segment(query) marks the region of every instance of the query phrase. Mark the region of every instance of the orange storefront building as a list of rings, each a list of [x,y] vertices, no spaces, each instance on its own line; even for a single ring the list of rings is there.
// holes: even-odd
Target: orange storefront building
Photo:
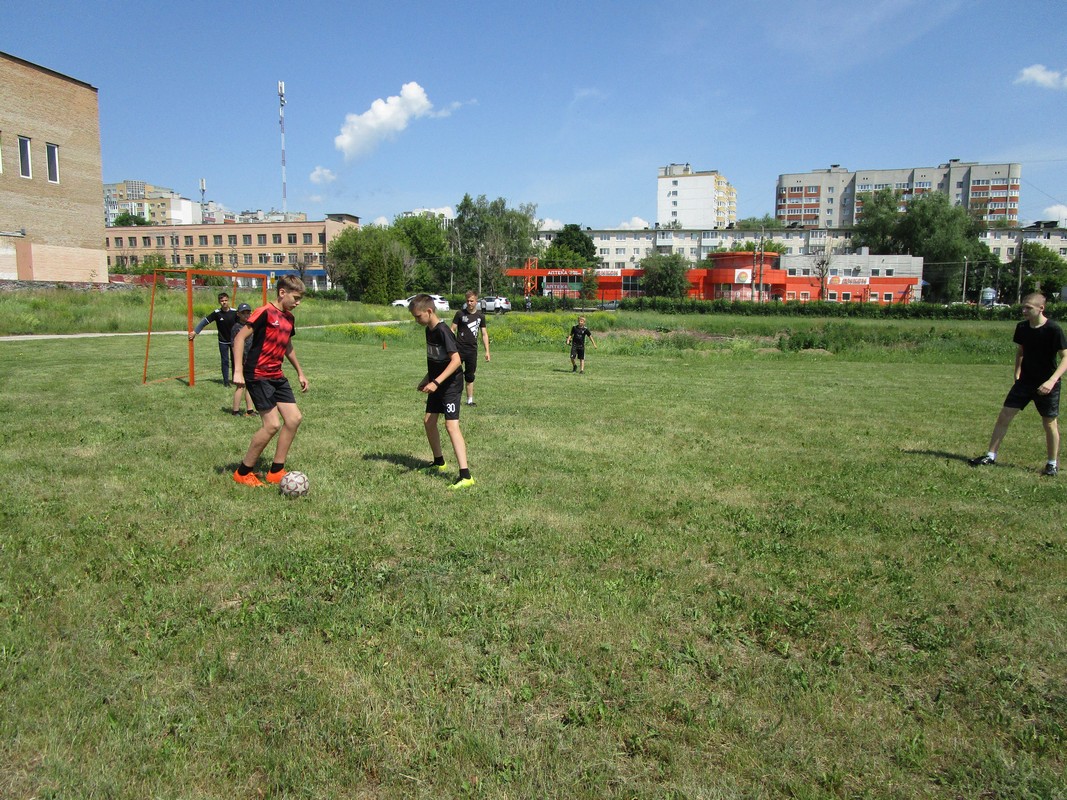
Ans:
[[[711,253],[700,267],[689,270],[689,298],[708,300],[788,301],[877,302],[882,304],[908,302],[919,296],[920,277],[911,275],[841,275],[835,268],[827,277],[824,298],[819,276],[811,274],[811,269],[781,268],[779,254],[743,252]],[[522,268],[507,270],[505,274],[521,283],[525,293],[575,298],[581,291],[581,274],[579,270],[541,268],[536,259],[529,259]],[[640,268],[597,269],[597,299],[603,302],[641,296],[640,283],[643,272]]]

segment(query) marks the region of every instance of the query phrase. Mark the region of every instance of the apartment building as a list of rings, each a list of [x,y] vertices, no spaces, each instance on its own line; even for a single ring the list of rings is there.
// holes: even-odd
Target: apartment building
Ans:
[[[736,191],[726,178],[716,170],[694,171],[689,164],[670,164],[659,169],[657,188],[657,221],[660,227],[673,226],[710,229],[724,228],[736,222],[737,204]]]
[[[104,240],[107,268],[118,271],[125,267],[153,263],[176,269],[195,268],[266,274],[273,278],[281,274],[302,274],[311,289],[327,288],[326,255],[329,243],[344,230],[361,224],[358,216],[347,214],[330,214],[320,221],[277,221],[219,224],[130,226],[106,228]]]
[[[106,254],[100,244],[102,173],[97,89],[90,84],[0,51],[0,175],[0,279],[34,281],[107,282]]]
[[[862,194],[891,189],[900,193],[900,209],[904,211],[908,202],[926,193],[937,192],[947,195],[953,204],[972,211],[989,223],[1018,225],[1021,168],[1019,164],[981,164],[952,159],[936,167],[920,167],[899,169],[850,171],[838,165],[805,173],[780,174],[778,179],[775,203],[775,217],[787,225],[811,228],[852,227],[862,216]]]
[[[104,184],[104,196],[105,226],[113,226],[117,217],[124,213],[142,217],[152,224],[196,224],[202,222],[202,206],[171,189],[137,180],[125,180],[120,182]]]

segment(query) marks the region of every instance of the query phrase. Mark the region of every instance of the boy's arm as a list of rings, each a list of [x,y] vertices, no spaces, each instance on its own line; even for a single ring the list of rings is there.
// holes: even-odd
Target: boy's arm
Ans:
[[[1018,345],[1016,355],[1014,373],[1014,378],[1016,381],[1020,379],[1021,374],[1021,370],[1024,354],[1024,349],[1022,345]]]
[[[485,357],[486,361],[490,361],[489,338],[487,328],[484,324],[481,329],[485,352]]]
[[[439,388],[440,384],[459,369],[461,365],[461,358],[458,351],[451,353],[449,363],[441,373],[436,376],[432,376],[428,373],[426,379],[420,383],[418,390],[427,394],[431,394]]]
[[[297,376],[302,392],[308,391],[308,381],[297,359],[292,343],[290,342],[285,351],[285,356],[297,371]]]
[[[587,336],[591,342],[592,342],[595,349],[598,349],[598,347],[593,336],[591,331],[587,332]]]
[[[1044,395],[1049,394],[1063,375],[1067,370],[1067,349],[1058,351],[1060,359],[1058,367],[1051,377],[1044,383],[1038,387],[1038,393]]]
[[[245,385],[243,366],[245,351],[244,343],[251,334],[251,327],[245,324],[237,333],[233,343],[233,357],[234,371],[233,382],[235,386],[239,387]]]
[[[193,332],[189,336],[190,341],[203,330],[203,328],[210,324],[210,320],[208,316],[199,321],[195,327]]]

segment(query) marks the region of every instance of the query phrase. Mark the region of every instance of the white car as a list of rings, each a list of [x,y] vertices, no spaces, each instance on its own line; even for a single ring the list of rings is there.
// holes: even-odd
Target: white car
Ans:
[[[450,305],[446,299],[439,295],[431,294],[430,296],[434,301],[435,307],[437,311],[450,311]],[[413,295],[405,299],[396,300],[392,302],[392,306],[407,308],[416,295]]]
[[[507,297],[499,296],[487,296],[479,299],[479,308],[485,312],[504,313],[512,310],[512,305],[510,301]]]

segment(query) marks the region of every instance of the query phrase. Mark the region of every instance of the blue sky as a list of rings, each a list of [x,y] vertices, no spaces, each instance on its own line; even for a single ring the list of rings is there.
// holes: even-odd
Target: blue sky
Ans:
[[[1021,219],[1067,218],[1067,6],[1063,0],[879,0],[608,2],[593,0],[561,6],[496,2],[185,2],[179,3],[36,0],[19,8],[19,24],[0,31],[0,50],[86,81],[99,89],[104,182],[142,178],[199,200],[199,179],[207,180],[207,198],[235,210],[283,207],[277,82],[285,81],[287,209],[316,217],[346,211],[370,222],[416,208],[454,209],[465,193],[536,204],[539,218],[605,228],[655,221],[657,168],[675,161],[722,172],[737,188],[739,217],[772,213],[776,176],[839,164],[851,170],[935,166],[950,159],[1022,163]]]

